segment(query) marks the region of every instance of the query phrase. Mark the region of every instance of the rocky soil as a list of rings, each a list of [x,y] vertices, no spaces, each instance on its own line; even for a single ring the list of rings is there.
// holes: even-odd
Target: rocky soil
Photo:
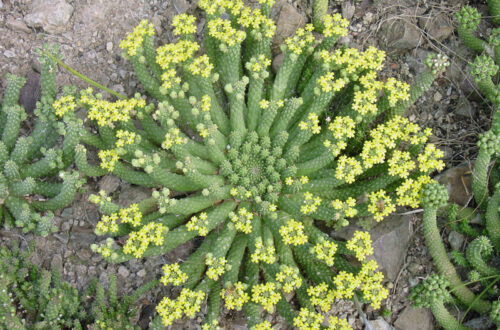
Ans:
[[[490,109],[476,92],[467,73],[467,64],[474,56],[460,43],[455,33],[456,23],[453,15],[466,0],[406,0],[356,1],[348,0],[339,5],[332,1],[332,9],[340,12],[351,21],[350,35],[340,41],[349,47],[364,48],[374,45],[387,51],[387,60],[383,74],[410,82],[423,70],[423,60],[429,51],[443,52],[451,58],[451,64],[446,73],[407,113],[411,121],[433,128],[435,142],[444,150],[449,170],[439,179],[448,185],[453,200],[464,206],[470,201],[470,160],[475,158],[477,134],[489,128]],[[0,0],[0,91],[5,87],[4,75],[9,72],[29,77],[24,93],[23,103],[27,108],[37,100],[33,98],[39,88],[39,68],[35,51],[45,43],[58,44],[66,64],[94,80],[118,92],[130,95],[141,90],[130,65],[120,57],[119,41],[143,18],[153,21],[161,43],[173,40],[170,25],[173,15],[186,12],[201,16],[195,0],[124,0],[118,1],[94,0]],[[189,254],[191,246],[187,243],[166,256],[144,260],[134,260],[120,265],[108,264],[97,254],[91,253],[90,244],[103,240],[93,235],[93,229],[99,218],[99,214],[94,205],[88,202],[88,195],[102,188],[118,198],[123,206],[150,194],[147,190],[130,185],[108,175],[97,182],[87,182],[87,191],[70,206],[56,215],[60,231],[45,238],[23,235],[19,232],[0,230],[0,244],[12,244],[17,241],[24,246],[34,240],[36,248],[31,260],[36,264],[60,269],[63,277],[81,289],[96,275],[103,284],[108,283],[109,273],[116,273],[120,284],[118,292],[127,293],[159,274],[162,264],[182,259]],[[419,210],[407,213],[403,210],[372,230],[376,259],[383,268],[391,295],[378,312],[368,308],[363,311],[373,329],[433,329],[432,315],[426,309],[411,309],[408,300],[409,289],[434,269],[424,244]],[[278,23],[276,44],[294,32],[297,27],[310,21],[311,13],[309,0],[278,0],[273,13]],[[156,304],[167,292],[159,286],[155,291],[142,299],[141,313],[137,316],[140,326],[146,326]],[[370,328],[363,323],[359,312],[350,301],[335,306],[331,313],[348,319],[349,323],[356,329]],[[245,329],[244,316],[240,313],[226,314],[225,329]],[[73,84],[80,88],[87,87],[84,82],[62,70],[57,78],[60,85]],[[454,247],[461,247],[465,239],[458,234],[445,231],[443,234]],[[200,329],[201,315],[197,319],[176,324],[175,329]],[[277,317],[270,321],[278,328],[289,328]],[[491,27],[483,21],[479,29],[485,34]],[[280,56],[276,52],[273,66],[279,66]],[[485,4],[475,3],[485,13]],[[203,29],[204,21],[201,17],[199,31]],[[343,237],[348,231],[334,234]],[[381,310],[386,310],[382,318]]]

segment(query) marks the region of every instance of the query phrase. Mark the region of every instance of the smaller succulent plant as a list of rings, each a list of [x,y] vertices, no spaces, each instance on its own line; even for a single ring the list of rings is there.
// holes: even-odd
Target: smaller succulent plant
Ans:
[[[34,127],[29,135],[24,134],[21,128],[27,117],[23,108],[17,104],[21,88],[25,84],[25,79],[13,75],[7,74],[7,88],[2,102],[0,114],[0,214],[7,224],[22,227],[24,231],[33,231],[37,234],[44,236],[55,230],[52,211],[63,208],[72,201],[78,189],[83,183],[76,172],[63,172],[73,162],[76,146],[80,140],[81,123],[74,118],[69,118],[63,122],[59,121],[57,114],[52,104],[56,96],[55,77],[56,63],[42,54],[40,58],[42,70],[41,80],[42,86],[42,97],[34,111],[35,117]],[[58,176],[64,182],[60,183],[51,179]],[[62,134],[63,140],[59,141]]]
[[[65,328],[82,329],[81,320],[85,319],[86,315],[77,289],[60,279],[60,275],[57,270],[49,271],[35,267],[27,259],[28,253],[22,253],[17,249],[10,250],[3,246],[0,250],[0,328],[16,330],[27,329],[61,329]]]

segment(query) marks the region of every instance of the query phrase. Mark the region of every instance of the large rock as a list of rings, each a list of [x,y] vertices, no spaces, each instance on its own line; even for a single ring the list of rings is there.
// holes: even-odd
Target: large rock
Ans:
[[[437,181],[447,187],[450,196],[450,200],[452,203],[456,203],[461,206],[466,206],[470,199],[472,195],[471,178],[471,164],[465,163],[460,165],[449,169],[437,176],[436,177]]]
[[[25,16],[24,18],[27,25],[33,27],[40,27],[45,31],[52,34],[55,34],[64,32],[67,24],[73,12],[73,7],[64,0],[35,0],[32,4],[32,8],[31,13]]]
[[[432,322],[432,317],[431,313],[428,309],[424,308],[412,308],[411,306],[407,306],[394,323],[395,329],[408,330],[430,330],[434,329]]]
[[[389,20],[384,23],[381,28],[379,36],[385,41],[385,46],[390,49],[394,51],[399,52],[416,48],[420,44],[421,40],[421,33],[415,25],[414,23],[402,19],[396,20]]]
[[[370,329],[377,330],[393,330],[395,329],[382,318],[380,317],[375,320],[373,320],[369,321],[371,326],[372,327],[365,326],[365,330],[372,330]]]
[[[454,30],[452,23],[449,17],[444,13],[434,15],[432,11],[429,16],[421,16],[418,21],[419,21],[419,26],[426,31],[431,39],[435,39],[439,41],[442,41],[449,37],[453,32]]]
[[[283,3],[278,18],[276,25],[276,31],[275,36],[273,42],[276,45],[281,45],[285,39],[293,35],[298,28],[305,26],[305,20],[298,10],[291,5],[287,3]]]

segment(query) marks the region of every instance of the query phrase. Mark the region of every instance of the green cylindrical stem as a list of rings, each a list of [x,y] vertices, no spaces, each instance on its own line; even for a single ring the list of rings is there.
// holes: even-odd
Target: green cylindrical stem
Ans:
[[[484,40],[477,38],[474,34],[475,31],[464,27],[460,24],[457,29],[459,37],[465,45],[465,46],[474,51],[478,53],[482,53],[487,43]]]
[[[500,189],[497,189],[493,195],[489,200],[485,216],[486,228],[488,235],[492,242],[497,252],[500,251],[500,216],[499,212],[500,204]]]
[[[48,182],[42,181],[38,181],[33,191],[33,193],[41,195],[47,197],[53,197],[59,194],[62,187],[62,183]]]
[[[481,299],[476,299],[475,294],[463,284],[454,267],[449,260],[445,249],[437,226],[436,215],[437,209],[433,206],[424,208],[423,220],[424,234],[427,246],[436,266],[438,270],[439,274],[443,276],[449,280],[453,288],[453,294],[462,302],[473,307],[471,308],[480,313],[486,313],[490,308],[490,303]]]
[[[21,197],[32,193],[36,186],[36,184],[33,178],[28,177],[22,181],[14,182],[10,183],[9,188],[9,194],[13,196]]]
[[[240,72],[241,44],[236,44],[232,46],[228,46],[226,52],[218,52],[220,58],[217,62],[217,68],[220,75],[221,80],[224,86],[229,84],[234,85],[240,78]]]
[[[57,67],[57,63],[51,58],[45,55],[40,55],[41,72],[41,76],[40,80],[41,84],[41,97],[50,100],[55,100],[57,92],[56,77]],[[50,54],[57,56],[58,50],[55,51],[46,49]]]
[[[491,153],[484,148],[480,148],[477,158],[474,164],[474,168],[472,174],[472,188],[474,196],[474,199],[479,206],[484,206],[487,201],[489,193],[488,192],[488,168],[491,158]]]
[[[330,164],[334,160],[336,156],[333,155],[331,151],[330,151],[325,148],[325,150],[322,154],[315,158],[307,161],[303,163],[297,164],[297,176],[308,175],[324,168]],[[340,180],[335,180],[338,181]]]
[[[163,255],[169,252],[178,246],[199,235],[197,231],[188,231],[185,225],[168,232],[165,236],[163,245],[159,246],[149,246],[147,250],[144,252],[143,257]],[[207,221],[208,219],[207,230],[211,231],[227,218],[228,214],[234,209],[235,203],[229,201],[219,205],[214,209],[207,213]],[[126,255],[122,252],[118,250],[116,259],[108,259],[113,262],[120,263],[132,259],[133,255]]]
[[[85,147],[82,145],[77,145],[75,149],[76,149],[75,158],[75,163],[77,167],[81,172],[87,176],[94,177],[102,176],[107,175],[108,171],[98,166],[95,166],[88,164]]]
[[[29,147],[32,141],[32,139],[24,137],[19,137],[12,152],[11,151],[10,159],[17,163],[19,166],[28,160],[28,155]]]
[[[251,131],[255,130],[259,121],[261,111],[259,103],[263,98],[264,86],[264,80],[260,77],[256,79],[250,75],[249,89],[248,94],[248,98],[247,105],[248,103],[247,121],[247,125],[249,130]]]
[[[498,269],[487,265],[484,259],[490,254],[493,248],[489,239],[483,236],[479,236],[467,245],[466,254],[467,259],[476,271],[477,271],[483,276],[489,276],[498,275],[500,272]]]
[[[244,309],[247,321],[247,325],[249,328],[253,327],[262,322],[260,315],[260,306],[250,301],[244,304]],[[253,286],[258,284],[259,280],[259,265],[251,261],[251,258],[247,258],[245,268],[245,277],[246,281],[245,282],[250,288]]]
[[[217,126],[219,131],[225,135],[229,135],[230,131],[230,123],[228,118],[226,114],[221,106],[215,93],[212,82],[209,78],[199,77],[199,82],[202,93],[208,95],[210,98],[211,104],[211,108],[210,113],[213,121]]]
[[[455,318],[455,317],[450,314],[444,305],[442,301],[437,300],[431,304],[430,308],[439,325],[441,325],[444,329],[449,330],[466,330],[470,328],[461,325]]]
[[[227,256],[227,264],[229,268],[224,274],[223,280],[225,284],[226,283],[234,284],[238,281],[238,277],[241,265],[248,241],[247,236],[242,234],[238,234],[233,243],[229,252]]]
[[[158,166],[153,168],[153,171],[149,174],[153,180],[161,185],[173,190],[181,192],[196,191],[202,187],[185,176],[174,173],[171,172]]]
[[[124,180],[130,183],[146,187],[155,187],[156,184],[151,177],[147,174],[143,172],[139,172],[130,167],[125,165],[120,162],[117,162],[114,167],[112,173]]]
[[[496,25],[500,25],[500,1],[496,0],[488,0],[487,3],[488,3],[489,11],[490,15],[492,16],[492,20]]]
[[[145,59],[143,56],[142,60],[138,55],[130,57],[130,61],[133,66],[137,76],[144,88],[151,96],[160,101],[167,99],[163,94],[160,93],[160,85],[156,79],[150,73],[145,63]]]
[[[7,149],[10,150],[14,147],[16,141],[19,133],[19,128],[25,114],[24,110],[19,106],[12,106],[3,110],[7,113],[7,117],[4,129],[3,130],[1,138]]]
[[[308,243],[302,245],[296,246],[293,249],[295,257],[297,261],[305,271],[311,280],[316,284],[323,282],[327,283],[330,287],[334,287],[333,280],[334,274],[330,267],[323,263],[317,262],[313,257],[312,259],[309,251],[312,245]]]
[[[7,83],[7,87],[3,96],[2,104],[2,108],[5,113],[9,107],[19,104],[18,103],[21,88],[23,87],[26,81],[24,77],[20,77],[10,74],[6,74]]]
[[[21,227],[25,227],[29,225],[32,218],[32,213],[30,209],[29,204],[23,198],[11,196],[8,196],[5,200],[5,205],[10,213],[14,217],[16,226]]]
[[[46,201],[33,201],[31,205],[36,209],[40,211],[52,211],[60,209],[70,204],[73,200],[78,189],[80,185],[78,184],[79,180],[78,176],[69,173],[65,173],[65,175],[61,190],[58,195]]]
[[[324,27],[323,22],[323,18],[328,12],[328,0],[316,0],[314,1],[313,2],[313,24],[316,31],[321,32],[322,32]]]
[[[188,277],[185,287],[192,289],[198,284],[206,268],[205,262],[206,254],[210,252],[215,241],[218,236],[214,233],[210,233],[203,241],[203,242],[199,248],[187,258],[187,260],[182,263],[180,267],[181,271],[185,273]]]
[[[106,149],[106,145],[98,135],[92,133],[85,129],[82,132],[81,137],[80,137],[82,142],[86,144],[90,145],[98,149]]]
[[[148,139],[159,145],[164,141],[165,137],[166,131],[154,121],[150,114],[146,113],[141,113],[138,117],[143,130]]]
[[[284,58],[283,63],[278,71],[276,76],[274,82],[271,92],[270,101],[276,101],[284,99],[285,93],[286,87],[287,89],[288,82],[293,71],[296,68],[297,60],[294,53],[287,52]]]
[[[220,281],[216,281],[210,280],[208,283],[209,291],[207,304],[208,308],[206,316],[204,323],[210,325],[214,321],[218,319],[220,313],[221,297],[220,293],[221,291],[221,285]]]
[[[161,80],[161,76],[163,71],[162,69],[156,61],[156,50],[154,44],[154,37],[150,35],[144,35],[143,37],[143,41],[142,45],[145,57],[148,65],[157,80]]]
[[[496,91],[497,89],[491,78],[492,77],[488,77],[482,80],[475,80],[476,83],[482,94],[484,94],[492,103],[496,103]]]

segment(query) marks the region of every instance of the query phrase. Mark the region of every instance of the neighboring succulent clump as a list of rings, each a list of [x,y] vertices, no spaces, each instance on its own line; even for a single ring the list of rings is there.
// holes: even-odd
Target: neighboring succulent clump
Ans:
[[[50,271],[38,269],[27,260],[28,254],[22,254],[16,249],[11,251],[2,246],[0,250],[0,327],[7,329],[62,329],[66,328],[83,329],[80,320],[84,319],[86,315],[77,289],[60,279],[60,273],[56,270]]]
[[[201,0],[198,5],[207,13],[203,52],[195,39],[195,18],[184,13],[173,18],[175,42],[155,47],[153,25],[143,20],[120,44],[144,88],[154,100],[147,100],[138,94],[112,102],[88,89],[71,99],[58,99],[56,109],[70,118],[74,108],[86,108],[88,119],[98,130],[84,129],[76,153],[76,165],[87,176],[99,176],[111,173],[130,183],[152,189],[152,195],[125,208],[119,207],[103,191],[89,199],[99,206],[103,215],[96,227],[96,234],[110,236],[105,244],[91,246],[110,262],[122,262],[135,258],[163,255],[196,237],[202,237],[201,244],[184,262],[163,265],[162,284],[183,287],[176,299],[164,297],[156,307],[159,316],[151,324],[169,326],[184,316],[194,317],[208,297],[208,312],[202,329],[216,329],[222,303],[229,310],[245,310],[249,328],[264,329],[271,327],[261,314],[279,312],[285,320],[301,329],[319,328],[326,313],[337,299],[360,299],[378,309],[389,292],[382,286],[383,277],[375,261],[365,259],[373,253],[369,233],[357,231],[348,242],[334,241],[324,232],[348,225],[350,219],[368,217],[377,222],[395,211],[397,205],[419,207],[422,185],[432,181],[428,175],[443,168],[442,152],[427,141],[431,130],[422,130],[403,116],[405,111],[431,84],[447,65],[446,57],[432,54],[426,61],[429,70],[420,75],[412,86],[392,78],[377,81],[377,72],[383,68],[385,53],[371,46],[364,52],[353,48],[332,49],[338,37],[346,35],[348,23],[338,14],[322,16],[322,40],[318,41],[311,23],[300,29],[283,44],[284,60],[275,76],[270,70],[271,42],[276,27],[269,16],[274,0],[259,0],[260,8],[251,9],[238,0],[209,1]],[[85,144],[98,149],[100,166],[88,164]],[[346,321],[331,317],[330,329],[347,328]],[[119,246],[113,237],[123,237]]]
[[[60,274],[55,268],[51,271],[40,269],[30,263],[28,259],[31,250],[22,253],[16,248],[10,250],[2,246],[0,250],[0,328],[13,330],[20,329],[141,329],[131,323],[137,310],[134,305],[141,295],[152,288],[158,281],[154,280],[145,284],[139,288],[131,295],[124,295],[118,299],[116,289],[116,276],[110,275],[109,290],[105,290],[101,284],[95,278],[86,290],[82,293],[68,283],[60,279]]]
[[[468,308],[482,314],[489,314],[491,321],[500,327],[498,303],[499,293],[496,284],[500,279],[500,269],[495,261],[500,253],[500,170],[499,166],[500,144],[500,107],[499,87],[494,83],[500,58],[500,29],[493,29],[488,42],[475,37],[474,33],[481,17],[475,8],[464,6],[457,15],[459,22],[459,35],[465,45],[481,54],[470,64],[471,72],[479,89],[493,105],[492,122],[491,129],[479,136],[478,146],[479,150],[472,174],[472,187],[475,205],[475,209],[467,208],[459,209],[457,205],[448,205],[448,194],[446,188],[437,184],[429,184],[425,186],[422,195],[424,231],[427,246],[442,279],[449,282],[451,293]],[[454,230],[467,237],[469,242],[464,251],[451,251],[452,260],[457,267],[468,269],[467,279],[468,283],[479,283],[482,291],[478,292],[468,288],[462,281],[443,244],[437,224],[436,217],[440,208],[448,214],[448,225]],[[443,295],[442,300],[430,306],[439,324],[446,329],[464,328],[461,323],[447,313],[442,304],[447,301]],[[490,12],[495,15],[495,10],[500,10],[499,1],[489,1]],[[470,221],[478,211],[483,222],[479,225],[472,225]],[[412,295],[416,300],[420,293],[427,295],[420,288],[416,288]],[[446,292],[445,297],[450,295],[443,287]],[[494,52],[494,58],[489,55]]]
[[[80,139],[81,123],[74,118],[66,118],[63,123],[58,120],[58,113],[55,104],[64,104],[69,96],[64,96],[54,103],[56,95],[55,75],[56,63],[42,54],[40,58],[42,71],[41,79],[42,87],[42,97],[34,112],[36,118],[30,134],[25,134],[22,126],[27,116],[23,108],[17,104],[21,88],[26,79],[7,74],[7,87],[1,104],[0,121],[0,169],[0,215],[7,225],[21,227],[25,232],[33,231],[38,235],[44,236],[55,230],[52,211],[60,209],[68,205],[74,198],[75,194],[82,183],[78,173],[63,172],[74,162],[75,148]],[[60,183],[50,179],[58,176],[64,182]],[[62,135],[63,139],[61,144],[58,138]]]

